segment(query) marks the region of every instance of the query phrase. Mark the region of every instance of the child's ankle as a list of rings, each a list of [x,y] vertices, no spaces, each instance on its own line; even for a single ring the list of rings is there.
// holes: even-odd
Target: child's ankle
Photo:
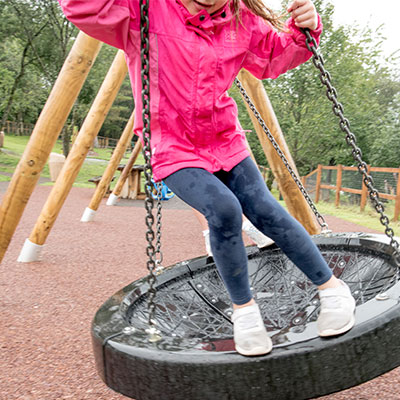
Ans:
[[[341,281],[337,278],[334,276],[332,276],[328,281],[321,285],[318,285],[318,290],[322,290],[330,288],[334,288],[341,287],[342,285]]]
[[[250,301],[244,304],[240,305],[234,304],[233,302],[233,310],[238,309],[250,306],[256,304],[255,300],[253,299],[250,300]]]

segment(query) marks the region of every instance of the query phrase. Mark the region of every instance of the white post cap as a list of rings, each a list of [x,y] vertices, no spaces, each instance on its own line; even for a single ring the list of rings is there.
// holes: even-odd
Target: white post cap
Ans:
[[[28,239],[26,239],[23,247],[19,256],[17,260],[19,262],[27,262],[25,263],[39,261],[40,256],[43,245],[39,245],[32,242]]]

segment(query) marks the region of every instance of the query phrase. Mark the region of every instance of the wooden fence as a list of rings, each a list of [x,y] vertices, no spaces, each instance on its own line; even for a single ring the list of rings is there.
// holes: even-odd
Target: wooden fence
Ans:
[[[324,190],[328,192],[328,199],[333,191],[334,195],[335,206],[339,207],[342,197],[346,194],[357,195],[361,211],[364,211],[368,198],[368,190],[363,181],[363,177],[359,172],[357,167],[348,167],[340,165],[334,166],[326,166],[318,165],[318,168],[302,178],[302,182],[309,193],[314,199],[315,203],[318,203]],[[395,204],[394,209],[394,220],[398,221],[400,212],[400,168],[392,168],[374,167],[368,166],[368,174],[373,177],[374,186],[378,192],[380,199],[389,200],[394,200]]]
[[[27,124],[22,122],[12,121],[6,121],[4,127],[3,125],[3,130],[5,134],[11,135],[22,136],[30,136],[33,130],[34,126],[33,124]]]
[[[95,140],[95,142],[94,147],[101,148],[115,148],[119,140],[120,139],[116,139],[107,137],[96,136],[98,137]]]

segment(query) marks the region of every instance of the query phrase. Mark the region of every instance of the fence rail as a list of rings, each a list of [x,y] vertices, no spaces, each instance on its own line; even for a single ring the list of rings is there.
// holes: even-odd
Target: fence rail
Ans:
[[[357,167],[347,167],[342,165],[332,166],[328,166],[318,165],[318,168],[302,178],[303,185],[317,204],[321,198],[325,201],[330,201],[333,194],[335,205],[338,207],[342,201],[346,201],[352,204],[359,204],[362,212],[364,210],[368,199],[368,190],[363,181],[363,177],[359,172]],[[373,178],[374,186],[378,192],[380,197],[383,201],[394,200],[394,220],[398,221],[400,213],[400,168],[394,168],[374,167],[368,166],[368,174]]]
[[[29,124],[21,122],[13,121],[6,121],[4,127],[3,125],[3,130],[5,134],[21,136],[30,136],[33,130],[34,126],[33,124]]]
[[[119,139],[112,138],[106,137],[97,136],[96,140],[95,138],[95,143],[94,147],[103,148],[112,148],[112,149],[116,147],[118,143]]]

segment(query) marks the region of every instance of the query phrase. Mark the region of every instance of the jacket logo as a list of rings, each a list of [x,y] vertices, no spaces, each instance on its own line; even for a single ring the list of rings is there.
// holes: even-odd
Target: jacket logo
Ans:
[[[237,40],[237,34],[236,30],[232,30],[234,29],[225,31],[225,42],[236,42]]]

